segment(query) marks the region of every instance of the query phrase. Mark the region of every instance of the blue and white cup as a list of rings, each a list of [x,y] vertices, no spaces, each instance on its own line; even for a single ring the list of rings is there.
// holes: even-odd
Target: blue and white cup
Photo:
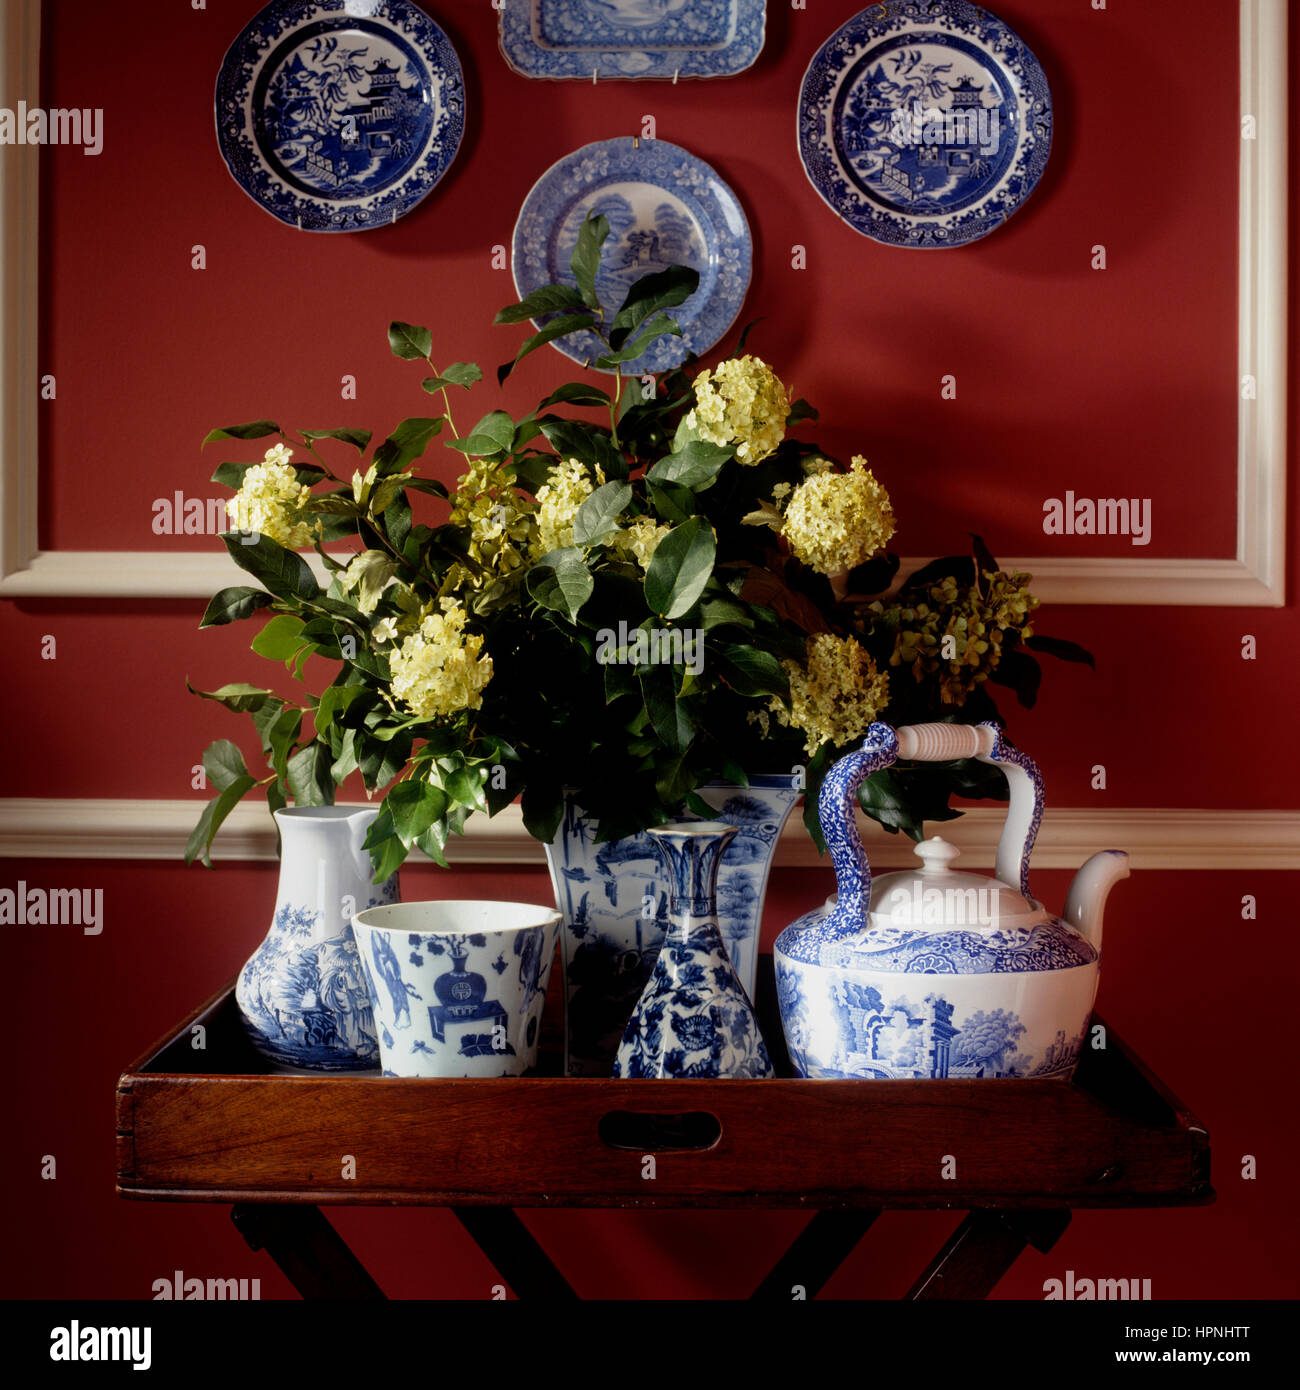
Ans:
[[[446,900],[396,904],[368,909],[353,916],[353,928],[373,1009],[384,1076],[400,1077],[483,1078],[521,1075],[536,1065],[540,1022],[561,921],[560,913],[540,906],[507,902]]]

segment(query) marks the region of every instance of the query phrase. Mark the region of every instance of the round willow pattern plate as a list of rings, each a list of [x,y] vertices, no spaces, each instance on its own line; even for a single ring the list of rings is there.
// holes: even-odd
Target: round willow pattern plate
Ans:
[[[1033,54],[1003,22],[966,0],[886,0],[850,20],[819,49],[804,76],[798,118],[799,151],[808,178],[827,203],[855,230],[884,244],[930,249],[964,245],[995,231],[1024,203],[1040,179],[1051,148],[1052,110],[1047,79]]]
[[[302,230],[350,232],[391,223],[414,207],[439,182],[457,152],[464,129],[464,82],[459,60],[445,33],[422,11],[405,0],[273,0],[250,22],[228,50],[217,80],[215,114],[221,153],[234,179],[254,200],[281,221]]]
[[[624,375],[655,373],[678,367],[690,353],[704,354],[727,332],[739,314],[751,277],[752,247],[747,219],[734,193],[711,167],[682,148],[664,141],[625,137],[590,144],[561,159],[541,177],[526,198],[514,230],[512,268],[520,298],[547,283],[574,283],[569,261],[588,211],[606,216],[610,227],[596,283],[598,298],[611,315],[620,307],[633,280],[671,264],[689,265],[700,273],[700,287],[672,313],[682,327],[682,335],[656,339],[641,357],[622,366]],[[606,349],[593,332],[577,332],[556,340],[553,346],[583,364],[602,355]]]

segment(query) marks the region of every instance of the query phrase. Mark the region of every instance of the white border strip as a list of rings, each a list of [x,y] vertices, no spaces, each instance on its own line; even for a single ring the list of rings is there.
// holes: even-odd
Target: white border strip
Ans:
[[[1287,203],[1287,0],[1240,0],[1240,109],[1255,121],[1256,139],[1241,141],[1239,185],[1239,256],[1238,373],[1256,379],[1256,399],[1239,401],[1236,556],[1232,559],[1172,559],[1008,557],[1006,563],[1034,574],[1034,590],[1045,603],[1225,606],[1280,606],[1285,602]],[[236,569],[225,553],[39,551],[36,500],[36,369],[31,346],[38,342],[37,285],[37,147],[13,147],[0,160],[0,294],[3,326],[0,353],[0,595],[206,598],[235,579]],[[39,0],[6,0],[0,38],[0,106],[36,100],[39,47]],[[924,562],[905,558],[904,573]]]
[[[1250,811],[1074,808],[1048,811],[1034,851],[1033,864],[1038,869],[1074,869],[1099,848],[1125,848],[1136,870],[1242,869],[1293,870],[1300,868],[1300,811]],[[189,834],[204,804],[204,800],[0,799],[0,859],[180,860]],[[543,865],[543,848],[526,833],[518,806],[510,806],[493,818],[474,816],[468,837],[453,839],[448,855],[451,864]],[[218,833],[213,848],[214,861],[266,861],[276,859],[274,826],[264,804],[251,802],[237,806]],[[963,850],[962,867],[992,868],[1004,817],[1003,809],[978,807],[955,821],[929,827]],[[870,824],[863,835],[874,867],[916,867],[911,841]],[[796,813],[787,825],[775,862],[780,867],[830,867],[828,858],[819,858]]]

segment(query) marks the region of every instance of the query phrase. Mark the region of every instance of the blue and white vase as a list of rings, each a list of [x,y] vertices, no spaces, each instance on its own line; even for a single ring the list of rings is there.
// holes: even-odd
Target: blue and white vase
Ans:
[[[670,924],[649,980],[625,1028],[611,1074],[618,1078],[767,1078],[775,1074],[748,997],[728,957],[716,916],[720,856],[737,834],[736,827],[716,822],[679,822],[647,831],[660,855],[668,879]]]
[[[563,918],[561,957],[565,1007],[565,1071],[568,1076],[608,1076],[626,1023],[653,970],[668,923],[668,884],[658,852],[647,832],[597,844],[598,822],[569,797],[558,833],[546,850],[557,907]],[[702,787],[697,794],[737,831],[721,858],[718,885],[718,914],[726,951],[748,996],[754,997],[761,919],[771,863],[785,822],[803,790],[794,774],[752,775],[745,789],[728,783]]]
[[[398,900],[397,875],[373,885],[369,853],[362,847],[367,831],[379,813],[378,808],[335,806],[281,809],[274,814],[281,836],[280,876],[273,919],[267,936],[240,972],[235,996],[248,1036],[261,1054],[279,1066],[326,1071],[376,1070],[380,1063],[374,1019],[351,923],[356,912]]]

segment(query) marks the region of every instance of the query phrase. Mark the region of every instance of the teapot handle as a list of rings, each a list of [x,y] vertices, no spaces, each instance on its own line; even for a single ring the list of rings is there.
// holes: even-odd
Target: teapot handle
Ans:
[[[897,728],[897,757],[918,761],[950,761],[969,757],[1000,767],[1007,778],[1010,794],[1007,816],[996,854],[996,878],[1017,886],[1026,897],[1031,897],[1028,884],[1029,859],[1041,824],[1044,805],[1043,781],[1036,763],[1023,752],[1007,744],[998,725],[988,722],[977,725],[930,723]]]

